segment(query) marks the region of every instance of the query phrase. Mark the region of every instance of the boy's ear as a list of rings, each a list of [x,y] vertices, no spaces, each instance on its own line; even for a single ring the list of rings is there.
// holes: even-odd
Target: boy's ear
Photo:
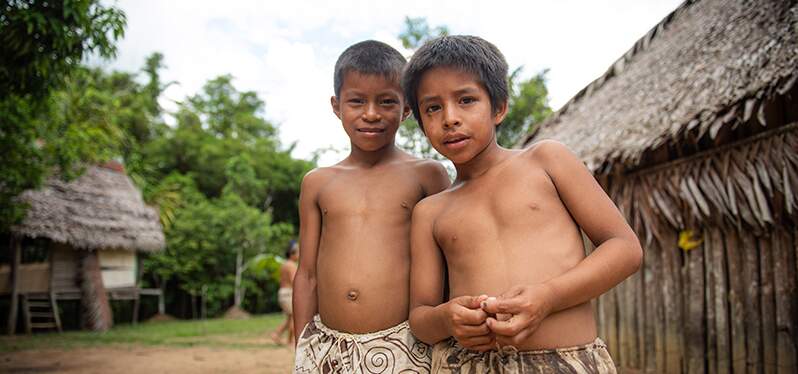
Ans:
[[[402,117],[402,121],[404,121],[409,117],[411,113],[411,107],[410,109],[409,105],[404,105],[403,110]]]
[[[496,110],[494,114],[494,126],[497,126],[502,123],[506,116],[508,111],[508,101],[504,101]]]
[[[341,120],[340,107],[338,102],[338,98],[335,96],[331,96],[330,100],[332,109],[336,116]]]

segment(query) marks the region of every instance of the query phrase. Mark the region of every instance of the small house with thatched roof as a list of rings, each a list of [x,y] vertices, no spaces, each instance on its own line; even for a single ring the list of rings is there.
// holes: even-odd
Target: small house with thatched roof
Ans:
[[[600,335],[606,339],[617,365],[647,372],[798,372],[798,274],[798,200],[798,2],[781,0],[736,1],[704,0],[686,1],[643,36],[600,77],[588,85],[520,143],[525,146],[542,139],[557,139],[571,148],[588,166],[636,231],[645,250],[644,265],[638,273],[596,301]]]
[[[8,325],[8,332],[14,334],[19,299],[22,303],[23,321],[28,332],[35,328],[61,328],[56,300],[81,299],[84,326],[94,330],[106,330],[113,324],[109,298],[135,299],[134,322],[137,317],[138,298],[142,292],[138,284],[139,274],[137,253],[157,251],[164,247],[164,236],[157,211],[144,203],[140,193],[118,163],[111,162],[101,166],[89,167],[80,177],[67,183],[55,177],[47,181],[42,188],[24,192],[19,198],[29,206],[24,222],[11,228],[10,263],[0,267],[0,294],[11,295]],[[35,259],[27,263],[21,263],[27,252],[36,252],[40,254],[27,256]],[[25,246],[37,238],[39,246]]]

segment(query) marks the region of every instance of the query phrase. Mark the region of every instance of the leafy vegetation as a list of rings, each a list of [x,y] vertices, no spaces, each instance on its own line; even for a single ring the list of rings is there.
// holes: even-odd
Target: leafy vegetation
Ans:
[[[25,190],[38,187],[49,172],[55,168],[61,170],[64,177],[73,177],[74,161],[93,162],[107,159],[118,139],[118,133],[104,121],[94,121],[100,113],[88,111],[78,118],[56,103],[64,103],[64,97],[55,97],[54,91],[61,88],[76,70],[81,69],[82,60],[90,54],[105,58],[113,57],[116,52],[115,42],[123,35],[126,20],[123,12],[116,7],[103,5],[97,0],[32,1],[14,0],[0,5],[0,157],[3,161],[0,178],[0,231],[23,218],[25,207],[14,202],[14,197]],[[87,104],[94,104],[96,96],[79,97]],[[78,119],[75,127],[64,125],[64,119]]]
[[[122,161],[128,174],[141,189],[146,202],[159,208],[168,248],[144,259],[145,282],[163,289],[167,297],[167,312],[181,316],[218,315],[233,304],[257,313],[276,309],[275,261],[298,227],[297,202],[301,178],[315,163],[291,158],[292,146],[281,145],[277,128],[264,118],[265,105],[255,92],[237,90],[230,75],[210,79],[200,91],[181,102],[176,113],[164,113],[158,101],[169,84],[160,80],[165,58],[157,52],[146,59],[140,72],[109,72],[84,66],[83,61],[89,54],[109,58],[116,54],[114,42],[124,34],[125,17],[121,10],[95,1],[64,1],[60,2],[8,1],[0,13],[0,38],[3,42],[0,69],[0,156],[4,160],[0,175],[0,233],[24,217],[25,208],[13,199],[22,191],[39,187],[44,178],[56,175],[67,180],[80,174],[86,166],[113,159]],[[266,268],[249,267],[250,259],[269,257]],[[165,124],[164,116],[173,114],[176,124]]]

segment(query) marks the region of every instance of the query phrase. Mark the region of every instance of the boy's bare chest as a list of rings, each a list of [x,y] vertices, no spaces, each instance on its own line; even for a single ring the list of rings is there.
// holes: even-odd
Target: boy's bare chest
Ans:
[[[349,175],[342,175],[327,184],[319,196],[319,206],[322,211],[323,219],[335,218],[356,217],[379,219],[381,215],[405,217],[409,218],[414,206],[423,196],[423,191],[417,178],[411,173],[399,171],[391,174],[383,173],[353,173]]]
[[[542,226],[554,215],[561,214],[563,210],[562,204],[549,177],[542,171],[535,171],[522,176],[504,175],[454,191],[447,198],[435,220],[433,230],[436,239],[444,251],[470,247],[484,242],[523,236],[528,238],[529,231]]]

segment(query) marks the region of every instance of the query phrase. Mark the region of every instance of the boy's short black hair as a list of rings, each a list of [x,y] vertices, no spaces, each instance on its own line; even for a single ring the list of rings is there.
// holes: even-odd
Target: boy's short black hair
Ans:
[[[336,98],[340,96],[340,92],[346,73],[353,71],[364,74],[370,74],[381,75],[387,78],[400,82],[400,77],[407,60],[396,49],[385,43],[373,40],[362,41],[347,48],[339,57],[335,65],[334,78],[334,90]]]
[[[494,112],[508,100],[508,84],[507,79],[508,65],[503,55],[495,45],[479,37],[467,35],[450,35],[433,39],[427,42],[417,50],[405,68],[402,83],[406,99],[421,127],[422,121],[419,110],[417,92],[421,78],[426,71],[438,67],[451,67],[473,74],[487,91],[491,102],[491,107]]]

